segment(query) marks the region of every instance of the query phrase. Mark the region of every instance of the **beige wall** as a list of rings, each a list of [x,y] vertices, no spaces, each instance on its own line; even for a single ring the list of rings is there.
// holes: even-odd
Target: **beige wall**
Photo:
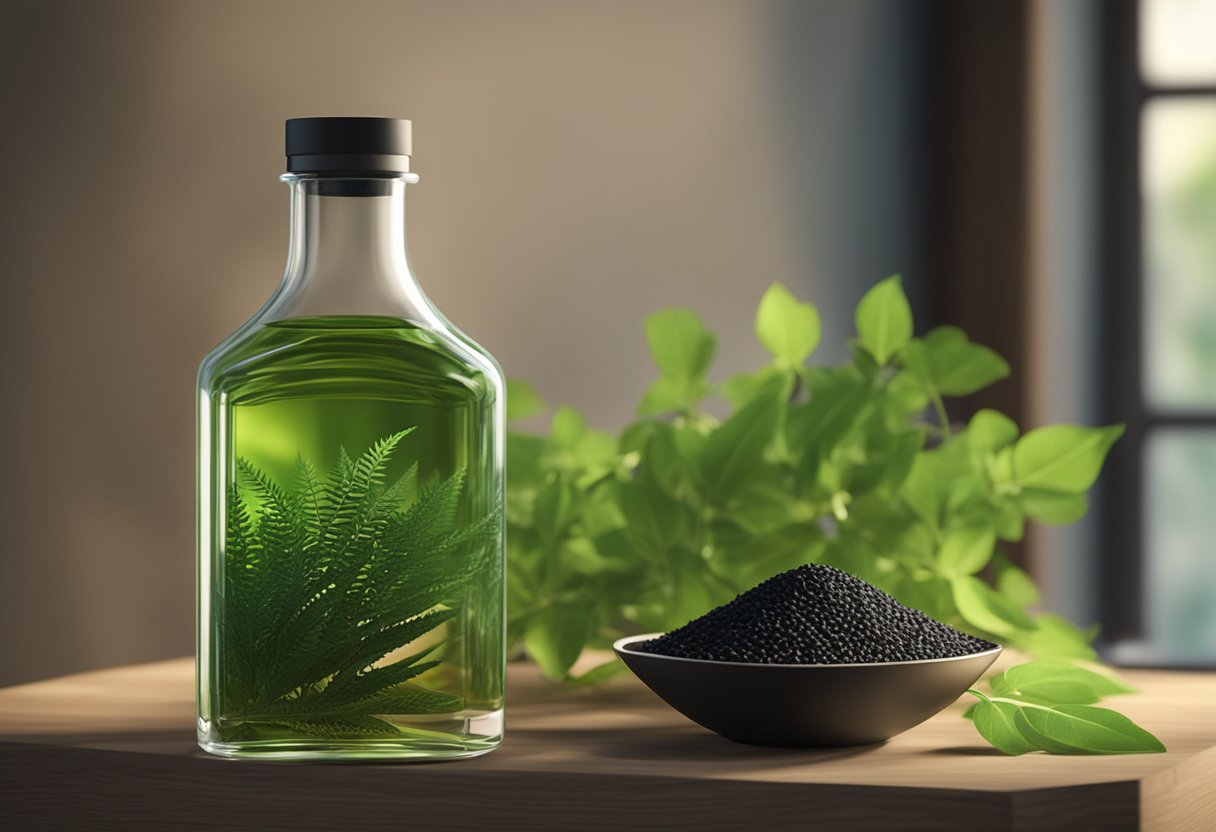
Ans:
[[[866,282],[917,262],[913,194],[915,7],[899,2],[350,2],[0,2],[0,158],[6,166],[0,208],[4,470],[0,517],[0,684],[100,665],[184,654],[193,648],[193,375],[202,354],[249,315],[276,285],[286,248],[286,193],[280,184],[282,119],[292,115],[377,114],[408,116],[415,121],[415,168],[423,177],[410,206],[413,263],[432,297],[453,320],[498,356],[508,373],[533,379],[548,398],[584,407],[599,427],[620,426],[650,376],[641,330],[643,314],[666,304],[694,305],[722,335],[719,375],[749,367],[762,357],[749,332],[754,304],[769,281],[780,279],[822,302],[828,343],[844,343],[850,308]]]

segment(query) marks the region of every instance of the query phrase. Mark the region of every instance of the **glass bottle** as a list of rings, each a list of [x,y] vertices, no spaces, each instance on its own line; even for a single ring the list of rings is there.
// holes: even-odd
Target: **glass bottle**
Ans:
[[[411,272],[406,254],[405,189],[418,178],[409,171],[411,122],[397,119],[313,118],[287,121],[288,184],[291,192],[291,240],[285,276],[263,308],[205,358],[198,376],[198,563],[197,728],[201,748],[225,756],[315,759],[427,759],[471,756],[493,750],[502,739],[504,682],[503,491],[504,380],[493,358],[445,319],[427,298]]]

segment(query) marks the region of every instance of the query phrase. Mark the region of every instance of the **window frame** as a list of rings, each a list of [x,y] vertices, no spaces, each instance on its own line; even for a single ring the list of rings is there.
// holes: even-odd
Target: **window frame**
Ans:
[[[1104,642],[1112,643],[1142,639],[1147,635],[1144,584],[1146,571],[1145,508],[1147,504],[1146,445],[1155,432],[1177,428],[1209,428],[1216,434],[1216,411],[1171,411],[1152,408],[1145,395],[1145,329],[1142,315],[1146,293],[1143,244],[1144,222],[1142,183],[1142,126],[1146,105],[1155,100],[1206,97],[1216,100],[1216,83],[1200,85],[1155,85],[1147,83],[1140,70],[1140,0],[1116,0],[1104,5],[1102,68],[1104,87],[1100,189],[1103,291],[1100,302],[1103,323],[1099,338],[1103,346],[1102,407],[1111,420],[1126,423],[1126,434],[1112,453],[1103,497],[1101,609]]]

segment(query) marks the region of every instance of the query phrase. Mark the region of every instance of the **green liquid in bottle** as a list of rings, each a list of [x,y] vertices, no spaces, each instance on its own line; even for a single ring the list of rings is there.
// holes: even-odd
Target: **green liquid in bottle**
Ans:
[[[200,523],[201,548],[214,554],[199,567],[211,628],[200,636],[200,737],[209,751],[238,756],[389,758],[468,756],[493,749],[501,739],[504,677],[501,448],[494,428],[501,394],[496,371],[481,352],[450,338],[387,316],[294,318],[255,326],[205,362],[200,375],[202,434],[213,438],[200,449],[204,514]]]

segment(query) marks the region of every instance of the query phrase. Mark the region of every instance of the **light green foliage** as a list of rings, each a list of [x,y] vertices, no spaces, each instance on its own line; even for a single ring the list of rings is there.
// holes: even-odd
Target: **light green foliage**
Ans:
[[[1026,611],[1039,600],[1033,581],[1000,554],[1001,541],[1021,540],[1027,519],[1068,523],[1085,510],[1084,495],[1121,428],[1047,427],[1021,436],[1015,422],[993,410],[981,410],[965,425],[950,425],[943,398],[972,393],[1009,374],[1008,365],[991,350],[973,343],[957,328],[941,327],[914,339],[911,309],[896,276],[868,290],[857,310],[853,361],[837,366],[805,366],[820,338],[819,314],[779,285],[768,288],[755,318],[757,337],[774,358],[772,364],[713,386],[707,378],[717,341],[690,309],[664,310],[646,319],[646,335],[660,378],[647,390],[635,420],[616,437],[588,428],[570,407],[557,408],[547,437],[509,432],[508,522],[510,636],[551,678],[562,679],[584,646],[604,647],[623,634],[675,628],[776,573],[813,561],[839,566],[946,623],[1049,660],[1092,660],[1092,637],[1057,616]],[[727,401],[731,414],[721,421],[701,407],[715,393]],[[999,706],[985,716],[985,725],[1012,725],[1013,711]],[[603,668],[583,680],[599,680],[613,671]]]
[[[701,481],[706,499],[722,504],[745,489],[752,480],[763,475],[764,467],[763,453],[771,442],[778,425],[782,404],[774,395],[758,395],[736,412],[709,435],[700,453]]]
[[[384,661],[391,653],[437,631],[457,614],[456,602],[465,583],[485,566],[496,547],[499,522],[496,514],[462,525],[455,521],[463,484],[463,471],[420,491],[415,464],[394,483],[384,483],[384,471],[393,453],[412,428],[381,439],[354,461],[342,450],[335,470],[323,480],[310,461],[300,458],[290,489],[274,482],[264,472],[242,459],[228,499],[219,641],[224,646],[222,667],[225,716],[233,720],[276,725],[315,736],[394,735],[398,728],[380,717],[385,715],[452,712],[464,707],[461,698],[411,682],[443,660],[440,637],[411,655]]]
[[[1003,641],[1015,636],[1018,630],[1033,630],[1036,626],[1030,616],[984,581],[969,575],[955,577],[950,583],[954,602],[963,620],[977,629],[1000,636]]]
[[[952,326],[941,326],[932,330],[919,340],[914,340],[905,347],[904,363],[923,385],[941,395],[950,396],[969,395],[1009,375],[1009,365],[990,348],[970,342],[962,330]]]
[[[991,559],[996,541],[995,531],[989,527],[979,526],[975,527],[964,527],[949,531],[942,538],[938,558],[938,568],[944,578],[952,579],[977,573],[985,567]]]
[[[524,635],[524,643],[531,658],[536,661],[544,673],[552,677],[561,677],[579,656],[587,639],[591,619],[580,609],[572,605],[550,606],[532,618]]]
[[[521,379],[508,379],[507,384],[507,394],[506,413],[508,421],[515,421],[529,418],[544,412],[547,408],[544,402],[533,386]]]
[[[1060,754],[1111,754],[1164,752],[1166,748],[1157,738],[1117,712],[1094,706],[1102,697],[1133,692],[1129,686],[1104,672],[1060,662],[1033,662],[1013,667],[988,679],[990,692],[970,691],[978,700],[967,713],[979,733],[994,746],[1008,754],[1017,755],[1037,750]]]
[[[863,296],[856,310],[855,321],[861,344],[880,365],[884,365],[909,344],[913,334],[913,320],[910,306],[901,286],[901,278],[897,275],[888,278],[874,286]]]
[[[1015,717],[1019,707],[1013,703],[992,700],[976,693],[982,699],[972,708],[971,717],[977,730],[992,746],[1010,755],[1018,755],[1036,750],[1036,746],[1027,741],[1017,729]]]
[[[1093,428],[1071,425],[1058,425],[1035,429],[1018,440],[1014,447],[1012,460],[1014,481],[1023,489],[1035,488],[1071,494],[1083,492],[1092,486],[1098,475],[1108,450],[1124,431],[1121,425],[1102,428]]]
[[[670,411],[691,410],[711,390],[705,376],[716,352],[717,338],[705,329],[696,313],[689,309],[668,309],[651,315],[646,321],[646,335],[652,358],[662,376],[647,390],[638,408],[639,415],[652,415]]]
[[[993,692],[999,696],[1013,696],[1044,704],[1060,703],[1075,704],[1093,704],[1105,696],[1135,692],[1133,688],[1117,678],[1095,670],[1062,662],[1041,661],[1013,667],[991,678],[989,682]]]
[[[784,368],[802,365],[814,351],[820,341],[821,325],[818,311],[812,304],[800,302],[781,284],[775,282],[766,292],[762,298],[756,314],[755,327],[757,338],[772,355],[775,361]]]

